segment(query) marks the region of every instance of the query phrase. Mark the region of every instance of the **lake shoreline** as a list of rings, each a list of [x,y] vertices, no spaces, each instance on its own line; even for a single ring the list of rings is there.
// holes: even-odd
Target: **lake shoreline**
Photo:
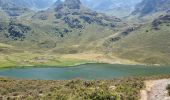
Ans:
[[[0,61],[0,71],[1,69],[16,68],[24,68],[22,67],[34,68],[34,67],[36,68],[40,66],[40,68],[43,67],[43,68],[45,67],[49,68],[52,67],[61,68],[65,68],[72,67],[80,65],[92,63],[107,64],[112,64],[129,65],[137,65],[154,66],[163,66],[159,64],[147,64],[131,61],[126,59],[122,59],[120,58],[107,56],[99,53],[81,53],[77,54],[68,54],[62,55],[58,57],[57,57],[50,55],[50,60],[48,57],[49,55],[44,55],[46,56],[42,57],[39,55],[30,59],[24,60],[18,57],[19,61],[11,58],[15,56],[18,55],[22,55],[20,54],[18,54],[9,56],[11,59],[9,61],[7,60],[6,62],[2,61]],[[24,56],[26,56],[31,55],[31,54],[24,53]],[[21,56],[22,57],[23,55]],[[52,58],[54,59],[51,59]]]
[[[124,66],[128,65],[127,66],[129,65],[136,66],[134,65],[139,66],[149,66],[147,67],[152,66],[150,67],[155,66],[155,67],[166,66],[164,65],[160,65],[156,64],[152,65],[146,64],[130,64],[126,63],[128,64],[122,63],[112,63],[98,62],[87,62],[83,63],[78,63],[71,65],[65,65],[67,66],[61,65],[56,65],[58,64],[54,65],[50,66],[52,65],[27,65],[23,66],[25,65],[21,66],[20,65],[16,66],[2,67],[0,67],[0,70],[5,69],[21,68],[69,68],[78,66],[88,64],[103,64],[118,65],[126,65]]]

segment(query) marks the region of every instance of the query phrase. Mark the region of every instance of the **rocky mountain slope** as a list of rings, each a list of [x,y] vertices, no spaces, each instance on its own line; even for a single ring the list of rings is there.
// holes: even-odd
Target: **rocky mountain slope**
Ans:
[[[157,13],[159,16],[160,14],[159,13],[163,14],[161,13],[166,13],[170,10],[169,6],[170,4],[170,0],[144,0],[136,6],[135,11],[133,11],[132,15],[136,15],[140,17],[141,17]]]
[[[154,20],[150,23],[147,23],[141,26],[140,26],[136,29],[129,31],[127,31],[120,34],[124,34],[123,37],[119,35],[111,38],[103,45],[107,47],[107,48],[110,47],[109,52],[112,52],[114,56],[115,55],[116,55],[122,58],[129,59],[139,62],[147,64],[170,64],[170,58],[169,60],[170,54],[169,56],[170,52],[170,40],[169,42],[170,36],[170,15],[168,14],[166,15],[164,15],[160,16]],[[114,41],[114,40],[118,40],[119,41]]]
[[[56,2],[53,6],[46,10],[42,11],[23,14],[13,17],[7,18],[6,20],[2,19],[0,21],[0,65],[4,67],[14,66],[47,65],[55,66],[56,65],[74,65],[75,63],[79,63],[93,61],[97,61],[101,59],[105,58],[101,46],[105,40],[104,38],[114,34],[119,31],[123,30],[128,26],[118,18],[114,17],[109,17],[105,15],[91,10],[83,6],[83,4],[78,0],[67,0],[64,2]],[[74,54],[73,58],[69,56],[64,56],[65,55]],[[83,58],[80,53],[85,55],[85,59],[78,59]],[[5,12],[2,8],[2,12],[5,13]],[[76,53],[78,57],[75,57]]]
[[[170,50],[169,45],[170,47],[170,40],[169,42],[170,36],[170,16],[169,12],[170,0],[143,0],[142,2],[138,4],[135,11],[134,11],[131,16],[132,22],[133,24],[135,20],[135,27],[134,27],[123,32],[121,32],[107,39],[103,45],[106,49],[106,52],[111,52],[111,54],[115,56],[116,55],[121,58],[129,59],[135,61],[147,64],[170,64],[170,58],[169,60],[170,54]],[[141,22],[143,23],[138,23]]]
[[[93,50],[94,49],[98,46],[91,45],[94,43],[98,44],[98,40],[99,41],[103,38],[115,33],[119,30],[123,29],[126,24],[123,23],[119,18],[113,17],[109,17],[103,14],[100,14],[84,7],[80,1],[78,0],[65,0],[65,2],[56,3],[52,7],[47,10],[38,12],[34,14],[30,17],[30,15],[22,17],[22,16],[18,19],[14,19],[3,22],[3,19],[1,23],[0,23],[2,27],[0,32],[1,38],[1,42],[9,43],[13,45],[28,47],[32,44],[30,48],[34,47],[37,48],[53,48],[58,52],[67,52],[65,53],[72,52],[78,52],[87,49],[89,49],[91,46]]]

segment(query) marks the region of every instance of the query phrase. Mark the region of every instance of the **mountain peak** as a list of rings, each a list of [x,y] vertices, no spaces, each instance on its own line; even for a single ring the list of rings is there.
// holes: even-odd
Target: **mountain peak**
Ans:
[[[54,4],[54,6],[57,6],[63,3],[62,2],[61,0],[57,0]]]
[[[70,9],[79,9],[81,5],[81,4],[80,0],[65,0],[64,5],[68,7]]]

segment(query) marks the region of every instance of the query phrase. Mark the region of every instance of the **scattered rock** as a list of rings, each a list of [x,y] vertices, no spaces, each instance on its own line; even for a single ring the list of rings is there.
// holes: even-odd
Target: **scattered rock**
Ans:
[[[158,28],[160,25],[165,23],[168,24],[170,23],[170,15],[168,15],[162,16],[164,15],[161,16],[153,21],[152,24],[152,29],[158,30],[160,28]],[[168,25],[167,24],[167,26],[168,26]]]
[[[77,18],[73,18],[65,17],[63,19],[68,26],[72,28],[83,28],[83,24],[82,26],[81,23]]]

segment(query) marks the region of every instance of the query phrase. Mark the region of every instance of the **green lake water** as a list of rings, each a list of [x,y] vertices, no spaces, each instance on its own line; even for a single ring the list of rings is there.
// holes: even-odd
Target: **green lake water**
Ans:
[[[157,75],[166,74],[170,74],[170,66],[153,66],[135,65],[126,65],[108,64],[82,64],[84,65],[80,65],[72,67],[58,68],[50,67],[52,68],[19,68],[1,69],[0,72],[0,76],[5,77],[15,78],[20,79],[32,79],[51,80],[65,80],[78,78],[83,79],[89,79],[87,80],[96,79],[110,79],[123,77],[138,76],[146,76]]]

